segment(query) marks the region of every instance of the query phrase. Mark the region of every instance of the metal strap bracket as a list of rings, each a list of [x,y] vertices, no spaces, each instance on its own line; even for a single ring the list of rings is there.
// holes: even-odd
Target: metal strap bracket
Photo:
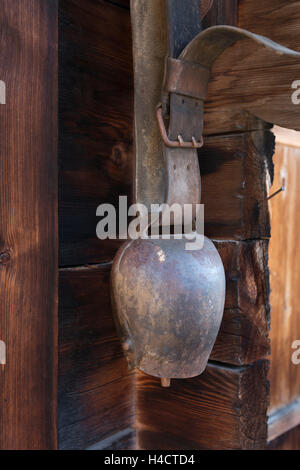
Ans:
[[[198,149],[202,147],[203,147],[204,141],[202,136],[199,142],[193,136],[191,142],[185,142],[180,134],[178,136],[178,141],[173,140],[175,141],[169,139],[167,133],[164,122],[163,117],[162,108],[162,104],[159,104],[157,107],[156,113],[159,127],[162,139],[164,143],[167,147],[175,148]]]

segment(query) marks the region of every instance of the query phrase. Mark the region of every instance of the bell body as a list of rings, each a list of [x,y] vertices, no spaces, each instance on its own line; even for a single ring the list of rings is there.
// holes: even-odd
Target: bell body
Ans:
[[[205,368],[218,333],[223,314],[225,295],[225,276],[222,261],[213,243],[206,236],[202,250],[186,251],[186,240],[141,239],[127,242],[119,250],[114,261],[111,279],[111,290],[115,319],[125,355],[131,368],[137,368],[150,375],[162,378],[185,378],[200,375]]]

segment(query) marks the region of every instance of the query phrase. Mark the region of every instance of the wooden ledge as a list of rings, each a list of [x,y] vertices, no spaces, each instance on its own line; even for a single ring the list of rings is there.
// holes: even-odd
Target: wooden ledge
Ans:
[[[268,442],[270,442],[282,435],[285,434],[299,425],[300,425],[300,398],[291,404],[273,413],[269,416],[268,425]]]

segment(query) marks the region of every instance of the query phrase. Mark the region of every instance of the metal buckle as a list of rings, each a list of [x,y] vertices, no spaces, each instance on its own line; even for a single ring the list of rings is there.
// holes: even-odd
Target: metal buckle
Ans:
[[[156,111],[156,114],[161,135],[162,139],[164,143],[167,147],[177,148],[181,148],[196,149],[203,147],[204,142],[202,136],[200,141],[197,141],[193,136],[191,142],[185,142],[180,134],[179,136],[178,134],[178,141],[173,141],[169,139],[166,130],[163,118],[162,111],[162,106],[163,105],[159,104]]]

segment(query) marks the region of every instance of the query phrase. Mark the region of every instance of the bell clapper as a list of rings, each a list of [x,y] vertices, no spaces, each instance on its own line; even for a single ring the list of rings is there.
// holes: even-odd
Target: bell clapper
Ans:
[[[165,388],[169,388],[171,384],[171,379],[169,378],[161,378],[161,386]]]

